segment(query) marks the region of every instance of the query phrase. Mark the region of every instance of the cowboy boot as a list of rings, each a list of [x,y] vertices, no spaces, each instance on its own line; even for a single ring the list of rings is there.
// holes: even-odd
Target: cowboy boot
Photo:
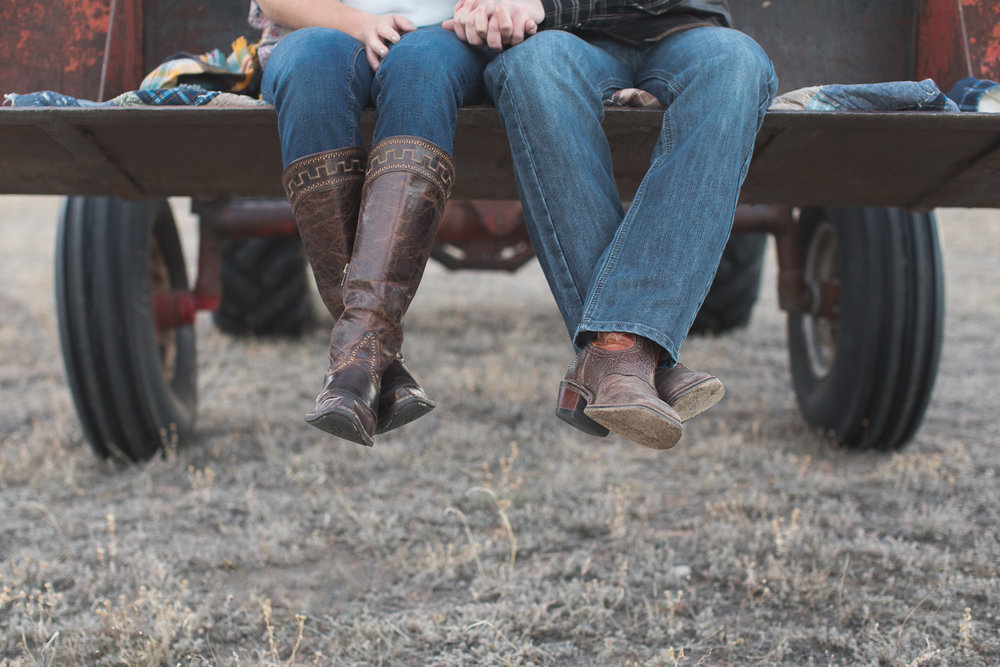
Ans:
[[[657,345],[648,339],[631,334],[602,332],[581,350],[560,386],[556,413],[562,419],[581,429],[579,414],[602,427],[647,447],[658,449],[667,449],[675,445],[684,431],[680,418],[671,406],[660,399],[654,387],[654,374],[660,350]],[[594,435],[603,435],[595,430]]]
[[[672,368],[659,367],[655,372],[654,383],[658,396],[676,411],[681,421],[685,422],[715,405],[725,394],[724,386],[718,378],[707,373],[690,369],[678,361]]]
[[[358,228],[350,262],[344,274],[343,295],[344,309],[331,334],[330,367],[323,389],[317,398],[315,410],[305,416],[308,423],[331,434],[368,446],[373,446],[377,419],[377,403],[385,370],[397,359],[403,336],[402,319],[415,293],[431,251],[436,229],[451,189],[454,167],[450,156],[436,145],[417,137],[397,136],[382,140],[372,149],[362,193]]]
[[[361,148],[354,147],[318,153],[296,160],[283,171],[282,183],[311,266],[321,299],[335,322],[343,312],[342,282],[353,244],[360,206],[360,199],[366,165],[366,152]],[[400,356],[386,370],[379,401],[376,433],[380,433],[405,424],[436,407],[413,377]]]
[[[707,373],[690,369],[678,361],[673,368],[658,367],[654,374],[654,384],[658,397],[676,412],[682,423],[714,406],[725,394],[724,386],[718,378]],[[566,403],[557,405],[557,416],[581,431],[599,437],[608,436],[609,430],[583,414],[587,401],[579,402],[569,393],[559,399],[565,398]]]

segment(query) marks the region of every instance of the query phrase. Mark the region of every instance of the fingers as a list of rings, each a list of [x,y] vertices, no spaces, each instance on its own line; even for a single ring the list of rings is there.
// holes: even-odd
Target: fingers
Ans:
[[[400,41],[401,35],[416,30],[417,26],[408,19],[398,15],[385,15],[379,17],[372,27],[370,32],[364,42],[366,58],[373,72],[379,68],[383,58],[388,54],[388,48]]]
[[[512,19],[512,30],[509,41],[509,46],[514,46],[523,42],[525,38],[535,34],[538,28],[536,21],[525,14],[527,13],[515,9]]]
[[[373,72],[378,70],[381,62],[381,58],[385,53],[379,53],[380,49],[384,49],[384,45],[374,48],[370,45],[366,45],[365,48],[367,62]]]
[[[499,5],[494,15],[490,20],[486,38],[487,44],[493,51],[501,51],[505,45],[511,44],[512,35],[515,29],[510,13],[506,6]]]
[[[398,42],[400,38],[400,35],[393,24],[388,22],[376,24],[375,33],[378,40],[380,39],[384,48],[385,43],[394,44]],[[379,53],[384,57],[385,53],[384,51]]]
[[[470,45],[481,45],[485,43],[488,33],[490,17],[485,6],[478,6],[470,15],[467,25],[467,40]]]
[[[395,25],[396,29],[404,33],[410,32],[416,30],[417,26],[409,19],[404,16],[394,15]]]
[[[447,28],[452,29],[461,40],[468,41],[467,22],[471,13],[478,4],[478,0],[459,0],[455,6],[453,18],[445,22]]]

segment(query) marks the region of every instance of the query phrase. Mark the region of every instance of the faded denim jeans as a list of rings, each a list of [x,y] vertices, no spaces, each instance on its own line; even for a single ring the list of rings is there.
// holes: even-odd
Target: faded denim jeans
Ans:
[[[488,51],[465,44],[452,33],[433,25],[404,34],[399,42],[391,47],[377,72],[372,72],[367,62],[363,45],[347,34],[327,28],[306,28],[295,31],[279,41],[267,63],[262,80],[262,97],[276,107],[283,162],[286,167],[296,159],[319,152],[364,145],[359,126],[361,113],[365,106],[375,106],[377,115],[372,144],[388,137],[402,135],[416,136],[432,142],[451,154],[459,106],[484,103],[486,96],[483,81],[483,69],[492,56]]]
[[[564,31],[544,30],[498,56],[486,69],[486,82],[510,140],[517,183],[533,245],[575,346],[580,347],[601,331],[629,332],[649,338],[666,350],[660,364],[672,365],[712,281],[728,236],[758,130],[778,84],[770,61],[761,48],[747,35],[727,28],[703,27],[676,33],[659,42],[635,46],[607,38],[584,39]],[[646,176],[625,213],[613,178],[611,153],[601,124],[605,101],[614,90],[631,87],[647,90],[667,105]],[[642,159],[646,156],[617,155],[618,160]]]

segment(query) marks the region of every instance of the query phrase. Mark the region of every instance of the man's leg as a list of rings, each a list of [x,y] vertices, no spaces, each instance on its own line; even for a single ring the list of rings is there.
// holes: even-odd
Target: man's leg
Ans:
[[[583,305],[597,263],[625,215],[612,173],[611,153],[601,122],[604,116],[603,99],[608,92],[631,85],[629,71],[619,53],[627,48],[611,43],[608,51],[564,31],[545,31],[502,53],[486,69],[486,85],[497,107],[511,145],[516,180],[533,245],[570,335],[576,331],[583,312]]]
[[[650,167],[628,211],[602,257],[590,285],[583,315],[574,336],[579,343],[597,332],[630,332],[656,341],[675,362],[680,347],[709,288],[729,234],[741,186],[749,164],[756,135],[777,84],[770,61],[759,46],[743,33],[723,28],[700,28],[682,32],[647,48],[634,84],[660,98],[667,106]]]
[[[573,332],[596,263],[621,223],[624,213],[613,177],[611,152],[601,123],[604,113],[603,100],[614,90],[631,85],[630,63],[634,61],[634,49],[610,40],[589,43],[565,32],[544,32],[501,55],[487,70],[487,78],[511,144],[516,176],[534,246],[568,328]],[[673,446],[682,434],[681,417],[659,398],[654,387],[654,371],[661,351],[653,341],[628,335],[600,333],[595,340],[576,340],[582,348],[560,386],[556,415],[577,428],[595,435],[606,435],[610,430],[650,448],[665,449]]]

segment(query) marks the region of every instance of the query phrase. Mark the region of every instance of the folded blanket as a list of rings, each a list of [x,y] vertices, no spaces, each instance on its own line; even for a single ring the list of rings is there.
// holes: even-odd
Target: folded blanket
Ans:
[[[182,53],[172,56],[147,75],[139,86],[139,90],[158,90],[179,87],[196,87],[205,90],[235,93],[257,97],[260,92],[261,69],[257,59],[257,44],[250,44],[244,37],[240,37],[231,44],[232,50],[228,55],[218,48],[200,55]]]
[[[186,86],[161,90],[137,90],[124,93],[110,100],[99,102],[74,97],[53,91],[45,91],[23,94],[6,94],[4,104],[16,107],[132,107],[155,106],[192,106],[225,107],[268,106],[265,102],[247,96],[217,91],[207,91],[201,88]]]
[[[959,106],[941,92],[932,80],[926,79],[920,82],[906,81],[866,84],[835,84],[803,88],[788,92],[776,98],[769,108],[774,110],[871,111],[899,111],[910,110],[955,112],[959,110]],[[651,93],[635,88],[617,90],[605,102],[608,106],[663,109],[664,105]]]
[[[956,112],[960,110],[957,104],[942,93],[934,81],[930,79],[919,81],[901,81],[860,84],[832,84],[798,89],[777,97],[769,108],[777,110],[858,111],[937,111]]]

